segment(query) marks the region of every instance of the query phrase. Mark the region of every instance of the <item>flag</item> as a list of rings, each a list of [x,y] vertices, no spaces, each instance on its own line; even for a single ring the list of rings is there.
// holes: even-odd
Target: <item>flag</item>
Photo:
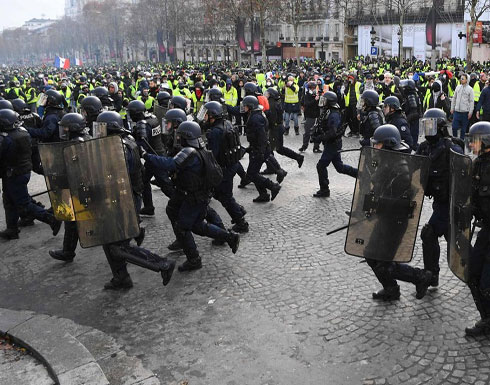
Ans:
[[[73,63],[73,65],[78,66],[82,66],[83,64],[82,65],[82,60],[78,58],[74,57],[76,58],[72,58],[74,59],[69,61],[70,64]]]
[[[54,65],[55,67],[60,68],[68,69],[70,66],[70,60],[66,58],[58,57],[60,56],[55,56],[55,60]]]

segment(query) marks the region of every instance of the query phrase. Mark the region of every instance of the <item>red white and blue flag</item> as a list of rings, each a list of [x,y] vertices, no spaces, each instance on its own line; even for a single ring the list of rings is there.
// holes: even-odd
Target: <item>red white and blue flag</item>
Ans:
[[[83,64],[82,65],[82,60],[78,58],[74,57],[76,58],[73,58],[70,62],[70,64],[73,64],[75,66],[82,66]]]
[[[54,65],[55,67],[60,68],[68,69],[70,66],[70,61],[68,58],[64,58],[57,56],[55,56],[55,60]]]

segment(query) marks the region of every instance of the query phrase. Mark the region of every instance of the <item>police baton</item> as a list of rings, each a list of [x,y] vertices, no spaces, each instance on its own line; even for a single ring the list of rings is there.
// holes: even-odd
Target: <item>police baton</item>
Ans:
[[[356,149],[350,149],[342,150],[338,151],[338,153],[351,152],[359,151],[363,148],[360,148]]]
[[[345,225],[336,229],[332,230],[328,232],[327,231],[327,235],[330,235],[343,230],[348,228],[349,226],[349,224]]]
[[[31,198],[32,198],[42,195],[43,195],[52,191],[53,190],[48,190],[41,192],[40,192],[29,196],[31,196]]]
[[[142,137],[141,139],[143,140],[148,147],[153,153],[154,155],[158,155],[157,153],[152,147],[149,143],[146,138]]]

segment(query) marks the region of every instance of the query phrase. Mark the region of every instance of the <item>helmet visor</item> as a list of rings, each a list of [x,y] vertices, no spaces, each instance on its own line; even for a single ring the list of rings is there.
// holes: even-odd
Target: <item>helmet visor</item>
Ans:
[[[243,102],[241,102],[240,105],[240,113],[242,114],[246,113],[245,106]]]
[[[323,95],[321,96],[320,96],[318,104],[319,107],[325,107],[327,104],[327,100],[325,96]]]
[[[196,120],[199,122],[203,122],[206,115],[208,111],[208,109],[203,105],[202,105],[196,117]]]
[[[61,141],[67,141],[70,139],[69,136],[69,131],[70,133],[69,127],[65,126],[59,125],[59,137]]]
[[[474,134],[472,135],[467,135],[465,138],[465,144],[466,152],[474,157],[481,155],[484,151],[484,150],[490,146],[490,134]]]
[[[106,137],[107,135],[107,123],[103,122],[93,122],[93,127],[92,125],[93,131],[93,136],[94,140],[96,138]]]
[[[38,102],[39,106],[46,106],[47,102],[47,95],[44,93],[43,93],[39,96],[39,100]]]
[[[428,137],[435,136],[437,135],[438,127],[437,129],[438,124],[438,120],[435,118],[421,118],[419,122],[419,135],[423,137]]]

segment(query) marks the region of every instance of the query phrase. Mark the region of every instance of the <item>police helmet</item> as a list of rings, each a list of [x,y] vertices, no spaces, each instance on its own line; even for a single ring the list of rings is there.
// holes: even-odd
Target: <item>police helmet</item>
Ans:
[[[250,110],[255,110],[259,109],[259,104],[258,100],[256,96],[249,95],[244,98],[241,103],[241,107],[249,107]]]
[[[397,151],[407,149],[407,148],[402,142],[400,133],[397,127],[391,124],[385,124],[380,126],[375,130],[371,139],[371,143],[374,144],[382,143],[384,148]]]
[[[95,96],[87,96],[82,100],[80,105],[82,110],[83,110],[88,114],[99,114],[102,110],[102,104],[99,98]]]
[[[20,114],[21,113],[27,110],[29,110],[29,108],[28,106],[23,99],[17,98],[18,99],[13,99],[11,102],[14,109],[14,111],[15,111]]]
[[[45,94],[47,99],[46,100],[46,104],[49,106],[63,108],[63,101],[64,99],[62,95],[57,91],[53,89],[49,89]]]
[[[169,108],[179,108],[185,112],[186,110],[187,112],[187,101],[184,97],[179,95],[180,96],[173,96],[170,101],[169,106]]]
[[[188,146],[196,148],[203,148],[203,142],[201,136],[201,129],[198,123],[189,121],[184,121],[186,122],[181,123],[178,128],[176,132],[176,137],[177,141],[180,141],[181,146]]]
[[[69,113],[65,114],[59,123],[59,136],[61,140],[69,140],[70,138],[69,133],[79,133],[83,131],[86,127],[86,121],[84,117],[80,114],[76,113]]]
[[[490,122],[481,121],[472,125],[466,138],[466,146],[473,154],[477,155],[481,155],[486,149],[490,148]]]
[[[129,113],[144,113],[146,110],[145,104],[140,100],[134,100],[128,103],[127,110]]]
[[[365,107],[377,107],[379,103],[379,95],[376,91],[372,90],[365,90],[361,96],[361,100]]]
[[[14,125],[18,118],[18,114],[14,111],[11,109],[1,109],[0,112],[0,129],[4,130],[8,130],[13,128]]]
[[[431,108],[426,111],[423,116],[420,120],[420,134],[428,137],[436,136],[441,130],[446,129],[447,119],[446,113],[442,109],[436,108]]]
[[[168,107],[169,102],[171,98],[171,96],[168,92],[164,91],[160,91],[157,95],[157,100],[159,105],[164,107]]]
[[[398,86],[402,89],[410,90],[414,90],[416,89],[416,85],[414,80],[412,79],[405,79],[400,82],[400,86]]]
[[[96,87],[92,92],[92,94],[100,99],[104,97],[109,95],[108,89],[106,87],[98,86],[100,87]]]
[[[280,95],[278,91],[274,88],[273,87],[269,87],[264,94],[264,96],[268,98],[268,99],[271,98],[275,100],[279,100],[280,99]]]
[[[206,101],[213,101],[222,102],[223,96],[223,94],[221,90],[217,88],[212,88],[208,90],[206,98]]]
[[[341,108],[338,104],[338,98],[336,93],[331,91],[326,91],[321,97],[319,102],[319,106],[322,107]]]
[[[247,82],[244,86],[245,94],[248,95],[256,95],[258,88],[256,84],[251,82]]]
[[[14,108],[11,102],[12,101],[6,100],[0,100],[0,110],[8,109],[10,110],[14,110]]]
[[[384,106],[388,106],[392,108],[396,111],[401,111],[401,107],[399,99],[395,96],[389,96],[383,101]]]
[[[165,121],[170,122],[171,122],[173,127],[175,127],[179,125],[183,122],[187,121],[187,116],[183,110],[176,108],[167,111],[165,115]]]
[[[98,115],[97,120],[98,123],[107,123],[107,131],[108,135],[115,134],[129,133],[124,127],[123,121],[119,113],[112,111],[105,111]]]
[[[203,106],[206,110],[205,114],[207,114],[209,118],[219,119],[223,117],[223,108],[221,103],[214,101],[212,101],[207,103]]]

